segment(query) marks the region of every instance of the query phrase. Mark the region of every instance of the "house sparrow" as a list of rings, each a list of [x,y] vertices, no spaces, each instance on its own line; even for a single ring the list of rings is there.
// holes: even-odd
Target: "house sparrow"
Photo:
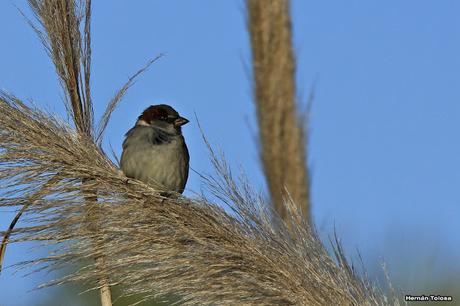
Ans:
[[[144,110],[138,119],[134,127],[129,130],[125,136],[120,164],[121,169],[126,176],[132,178],[142,181],[158,190],[182,193],[187,181],[189,169],[189,154],[183,135],[182,137],[181,126],[186,124],[190,121],[180,116],[177,111],[168,105],[162,104],[160,105],[153,105]]]

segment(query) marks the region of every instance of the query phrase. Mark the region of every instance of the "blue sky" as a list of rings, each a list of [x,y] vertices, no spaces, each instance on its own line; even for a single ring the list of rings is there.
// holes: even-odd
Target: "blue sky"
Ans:
[[[297,55],[299,103],[304,105],[313,86],[316,93],[312,109],[309,161],[312,170],[313,210],[314,220],[323,238],[331,234],[335,225],[350,256],[359,248],[370,271],[376,268],[382,258],[388,263],[391,274],[403,279],[402,286],[416,276],[418,268],[427,261],[433,262],[433,275],[445,270],[460,271],[458,260],[460,253],[460,205],[460,56],[460,2],[418,0],[396,1],[298,1],[293,1],[294,44]],[[133,72],[159,53],[165,54],[131,90],[113,116],[106,137],[119,155],[124,133],[132,126],[140,112],[149,104],[168,103],[192,121],[183,130],[190,149],[192,168],[205,174],[212,171],[194,116],[195,112],[211,142],[222,149],[235,170],[241,163],[256,189],[265,189],[254,138],[256,132],[255,109],[251,101],[250,54],[243,0],[211,1],[115,1],[93,1],[93,88],[96,115],[100,115],[105,104]],[[25,1],[0,1],[0,87],[64,116],[60,89],[51,63],[34,35],[14,6],[26,10]],[[9,269],[0,276],[1,302],[5,305],[25,305],[46,295],[48,291],[25,293],[40,281],[39,277],[23,278]],[[11,246],[6,256],[7,264],[25,257],[26,246]],[[200,189],[199,177],[192,173],[187,186],[189,194]],[[0,226],[5,229],[12,214],[2,213],[0,217]]]

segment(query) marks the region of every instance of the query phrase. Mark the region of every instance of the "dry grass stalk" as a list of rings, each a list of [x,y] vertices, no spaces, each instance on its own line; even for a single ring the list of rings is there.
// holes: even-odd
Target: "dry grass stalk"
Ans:
[[[52,270],[79,264],[85,267],[49,284],[59,284],[71,281],[91,282],[101,277],[98,263],[90,260],[105,255],[105,269],[112,281],[122,285],[123,294],[142,293],[148,296],[160,296],[176,292],[184,305],[324,305],[328,304],[353,305],[384,305],[383,297],[366,282],[357,277],[343,260],[339,266],[330,258],[315,233],[311,231],[293,204],[288,205],[293,230],[288,231],[282,224],[274,226],[266,205],[246,183],[239,185],[233,180],[226,164],[213,154],[212,160],[219,174],[217,178],[207,177],[211,192],[232,209],[231,214],[203,199],[193,200],[181,197],[174,199],[163,199],[150,187],[140,182],[126,179],[95,143],[75,132],[63,122],[25,105],[13,96],[3,93],[0,97],[0,181],[4,187],[0,205],[4,207],[24,206],[38,189],[43,191],[25,213],[25,226],[13,231],[12,242],[29,241],[42,241],[47,245],[52,244],[54,251],[48,256],[21,263],[21,267]],[[97,231],[89,231],[87,227],[87,204],[101,210],[103,218]],[[42,188],[52,176],[58,182],[48,189]],[[85,187],[86,197],[81,196],[82,179],[91,179]],[[93,199],[99,203],[87,203],[88,199]]]
[[[309,176],[306,164],[306,143],[303,128],[305,123],[300,121],[296,108],[295,69],[295,62],[291,39],[291,24],[288,0],[246,0],[249,17],[249,28],[251,43],[254,80],[254,92],[261,145],[261,157],[264,171],[271,197],[276,211],[285,220],[289,219],[283,201],[286,196],[285,190],[286,188],[294,201],[300,208],[305,218],[309,218],[310,201],[309,186]]]
[[[40,38],[49,56],[54,64],[65,94],[67,110],[73,119],[76,129],[82,137],[93,138],[94,132],[93,108],[91,98],[90,82],[91,68],[91,35],[90,31],[91,11],[91,0],[28,0],[30,6],[39,22],[41,27],[36,26],[29,21]],[[112,306],[108,275],[104,272],[105,263],[104,254],[96,258],[101,274],[99,278],[101,302],[103,306]],[[88,205],[98,205],[96,200],[86,195],[86,183],[91,182],[91,179],[84,179],[82,189],[87,204],[87,214],[99,214],[98,210]],[[94,231],[98,231],[98,216],[89,216],[95,223],[86,225]],[[81,31],[81,25],[83,21],[83,35]]]
[[[84,196],[86,213],[86,222],[84,225],[87,229],[89,236],[97,236],[97,232],[101,230],[101,224],[103,221],[103,213],[99,206],[97,196],[94,196],[93,193],[88,185],[94,185],[93,179],[85,178],[87,179],[82,180],[82,191]],[[106,252],[103,252],[94,258],[96,262],[96,267],[99,274],[97,279],[100,286],[100,298],[102,306],[108,306],[112,305],[112,300],[110,286],[109,276],[107,272],[106,259]],[[104,250],[104,242],[99,238],[93,239],[91,247],[95,249],[100,249]]]

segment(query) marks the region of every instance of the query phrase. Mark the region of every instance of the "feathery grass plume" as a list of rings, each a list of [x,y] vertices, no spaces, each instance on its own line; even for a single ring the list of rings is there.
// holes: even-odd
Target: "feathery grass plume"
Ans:
[[[33,27],[54,65],[65,95],[67,110],[72,116],[77,130],[86,135],[92,136],[93,130],[93,111],[90,88],[91,52],[90,20],[91,16],[91,0],[28,0],[29,5],[36,16],[37,24],[28,19],[29,24]],[[83,20],[83,36],[80,29]]]
[[[174,293],[179,295],[183,305],[380,305],[386,304],[383,296],[365,280],[360,279],[347,265],[343,254],[338,266],[329,256],[315,233],[306,223],[290,200],[286,199],[293,229],[273,225],[268,206],[246,183],[236,184],[224,160],[212,153],[212,161],[218,173],[217,177],[206,177],[211,192],[225,203],[234,212],[229,214],[225,210],[202,199],[192,200],[179,196],[175,199],[163,198],[150,187],[136,180],[128,180],[104,154],[95,143],[81,136],[60,120],[28,106],[13,96],[3,92],[0,96],[0,182],[4,188],[0,203],[3,208],[27,204],[31,194],[35,195],[35,201],[25,213],[25,226],[14,230],[11,242],[41,241],[46,245],[54,245],[52,254],[20,263],[17,267],[53,270],[86,264],[83,268],[42,286],[77,281],[95,283],[101,272],[94,258],[105,256],[104,271],[110,275],[111,285],[120,284],[124,295],[144,293],[147,297]],[[87,199],[93,199],[101,217],[97,232],[88,230]],[[92,179],[85,189],[88,194],[83,197],[81,190],[82,179]],[[49,188],[43,188],[51,179],[55,180]]]
[[[309,219],[310,208],[309,175],[306,163],[306,145],[304,129],[305,123],[300,120],[296,105],[295,62],[291,39],[291,24],[289,8],[290,0],[246,0],[248,15],[248,23],[252,52],[252,60],[254,84],[254,96],[257,114],[261,147],[260,155],[272,202],[278,214],[285,220],[289,220],[284,203],[286,188],[305,218]]]
[[[76,129],[81,137],[93,139],[94,135],[93,105],[91,99],[90,81],[91,69],[91,35],[90,31],[91,9],[91,0],[28,0],[29,5],[35,15],[39,25],[29,22],[41,40],[49,56],[53,62],[65,95],[66,109],[73,119]],[[93,231],[98,231],[100,220],[98,207],[93,205],[97,205],[97,198],[93,198],[86,189],[88,184],[91,184],[92,178],[82,179],[81,190],[85,198],[88,217],[87,228]],[[101,300],[103,306],[112,306],[108,275],[103,272],[99,277]],[[105,259],[103,254],[95,258],[101,271],[105,270]],[[25,205],[19,212],[16,218],[20,218],[22,214],[29,207]],[[8,237],[8,232],[2,244],[2,253]],[[15,226],[11,223],[10,230]],[[93,244],[101,243],[96,240]],[[83,25],[81,30],[82,21]]]

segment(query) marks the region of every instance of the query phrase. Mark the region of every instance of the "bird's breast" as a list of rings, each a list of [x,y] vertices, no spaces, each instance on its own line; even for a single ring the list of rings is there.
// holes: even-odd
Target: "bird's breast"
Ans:
[[[121,167],[126,176],[140,180],[150,185],[155,188],[163,190],[170,190],[178,192],[182,192],[188,177],[189,159],[188,151],[182,136],[176,136],[171,141],[157,145],[147,142],[129,143],[124,148],[121,160]]]

